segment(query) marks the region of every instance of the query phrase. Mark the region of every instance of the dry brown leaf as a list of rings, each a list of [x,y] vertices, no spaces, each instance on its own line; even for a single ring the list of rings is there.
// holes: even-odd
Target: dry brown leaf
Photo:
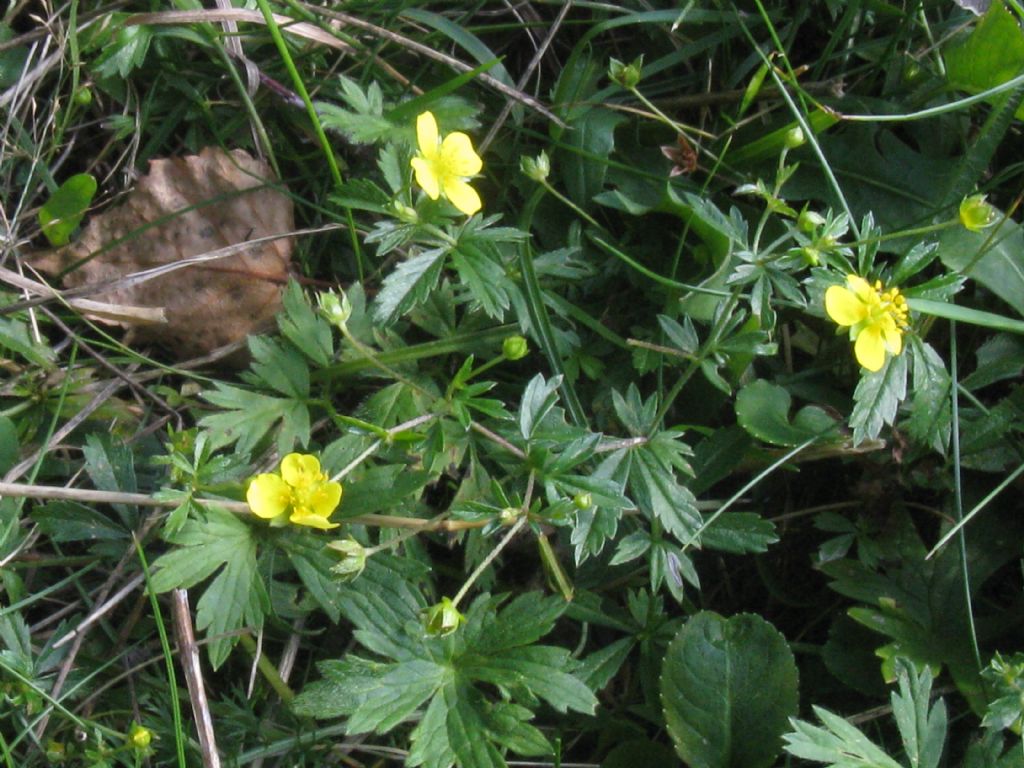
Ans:
[[[293,202],[284,192],[267,185],[273,176],[266,164],[237,149],[227,153],[217,148],[206,148],[197,156],[151,160],[148,175],[142,177],[123,203],[92,218],[78,241],[34,261],[36,268],[53,274],[83,262],[64,277],[65,288],[102,284],[90,297],[112,304],[162,308],[168,321],[162,325],[130,325],[129,337],[136,342],[161,345],[180,360],[208,354],[216,349],[238,341],[268,325],[281,306],[281,294],[288,275],[292,246],[291,238],[284,237],[242,246],[250,241],[294,232]],[[230,255],[213,258],[142,281],[124,280],[126,276],[168,265],[227,248]]]

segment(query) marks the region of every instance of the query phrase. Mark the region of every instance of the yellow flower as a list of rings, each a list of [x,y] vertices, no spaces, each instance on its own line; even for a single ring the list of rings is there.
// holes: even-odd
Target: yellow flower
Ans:
[[[330,481],[328,475],[322,472],[318,459],[311,455],[293,453],[284,457],[281,463],[280,474],[264,473],[252,478],[245,496],[252,512],[259,517],[270,521],[270,525],[277,527],[291,523],[325,530],[338,527],[338,523],[330,523],[329,518],[340,502],[342,495],[342,487],[339,483]]]
[[[907,327],[908,309],[906,301],[895,287],[884,291],[880,280],[873,285],[858,275],[847,275],[846,286],[834,285],[828,288],[825,295],[825,307],[829,317],[841,326],[850,326],[850,339],[855,342],[854,352],[857,360],[865,368],[873,372],[883,368],[886,350],[894,356],[902,351],[902,335]]]
[[[435,117],[428,110],[417,117],[417,139],[419,152],[411,161],[417,183],[433,201],[443,195],[459,210],[469,216],[480,210],[482,204],[479,195],[466,181],[481,171],[483,162],[473,149],[469,136],[460,132],[454,132],[441,139]]]

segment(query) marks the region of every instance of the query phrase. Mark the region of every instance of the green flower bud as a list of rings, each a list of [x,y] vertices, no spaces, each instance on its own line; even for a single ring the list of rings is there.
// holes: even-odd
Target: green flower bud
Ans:
[[[820,263],[820,250],[810,246],[805,246],[800,249],[801,255],[805,263],[809,266],[818,266]]]
[[[529,348],[527,340],[523,336],[516,335],[505,338],[502,345],[502,353],[505,360],[514,361],[524,358],[529,352]]]
[[[330,570],[343,581],[351,581],[356,579],[365,568],[367,559],[367,552],[364,546],[353,538],[328,542],[327,547],[337,553],[341,558],[340,562],[332,566]]]
[[[73,93],[73,99],[76,104],[80,106],[87,106],[91,104],[93,100],[92,90],[87,85],[82,85]]]
[[[784,146],[788,149],[793,149],[802,145],[806,142],[806,138],[802,129],[800,126],[795,126],[787,131],[784,136]]]
[[[343,291],[340,297],[332,291],[326,291],[318,294],[318,302],[321,313],[330,323],[341,329],[345,328],[347,321],[350,317],[352,312],[351,304]]]
[[[458,610],[450,598],[444,597],[441,601],[425,611],[423,617],[426,633],[431,636],[442,637],[455,632],[461,624],[465,622],[465,618]]]
[[[585,510],[590,508],[593,504],[592,495],[588,492],[576,493],[573,499],[573,503],[576,508],[580,510]]]
[[[986,195],[978,194],[964,198],[959,207],[959,221],[967,229],[973,232],[979,232],[995,223],[998,217],[998,211],[992,206],[986,202]]]
[[[799,215],[797,221],[798,228],[803,232],[808,233],[812,232],[816,228],[825,224],[825,219],[819,214],[813,211],[805,209]]]
[[[507,507],[502,509],[499,515],[499,519],[502,525],[508,526],[513,524],[519,517],[522,511],[519,507]]]
[[[542,182],[546,180],[550,173],[551,168],[549,156],[542,150],[541,153],[535,158],[524,156],[520,158],[520,170],[529,178],[538,182]]]
[[[392,207],[397,218],[404,223],[413,225],[419,223],[419,218],[416,209],[406,205],[398,200],[393,200]]]
[[[128,733],[128,741],[132,748],[138,751],[144,751],[151,743],[153,736],[152,731],[137,723],[133,723]]]
[[[631,90],[635,88],[639,83],[641,79],[643,56],[641,55],[628,64],[626,64],[614,58],[610,59],[608,71],[609,79],[626,89]]]

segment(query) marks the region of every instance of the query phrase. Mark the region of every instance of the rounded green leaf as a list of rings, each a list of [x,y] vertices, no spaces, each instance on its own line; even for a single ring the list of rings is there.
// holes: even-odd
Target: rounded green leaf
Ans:
[[[814,437],[825,437],[836,431],[836,423],[824,410],[815,406],[806,406],[799,411],[791,423],[789,417],[791,397],[783,387],[759,379],[747,385],[738,393],[735,408],[739,424],[751,435],[769,444],[791,447],[797,446]]]
[[[713,612],[699,612],[683,626],[670,645],[663,662],[661,681],[661,698],[668,731],[682,760],[692,768],[760,768],[772,765],[781,748],[782,734],[788,730],[788,718],[797,712],[797,672],[792,654],[783,636],[769,623],[757,615],[743,614],[727,619]]]
[[[71,176],[56,190],[39,211],[39,223],[45,236],[54,247],[62,246],[68,243],[71,235],[82,219],[97,189],[97,182],[93,176],[86,173]]]

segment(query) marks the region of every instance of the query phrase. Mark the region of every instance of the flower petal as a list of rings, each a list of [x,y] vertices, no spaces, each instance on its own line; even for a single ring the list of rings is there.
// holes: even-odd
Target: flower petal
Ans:
[[[445,136],[440,149],[440,161],[444,169],[445,174],[464,177],[470,177],[480,172],[483,165],[481,159],[474,150],[469,136],[460,132],[455,132]]]
[[[458,179],[445,179],[443,185],[443,191],[445,195],[456,208],[466,215],[472,215],[481,209],[482,205],[481,200],[477,192],[467,183]]]
[[[414,171],[416,182],[432,200],[436,200],[440,195],[440,181],[435,170],[435,164],[422,157],[414,157],[411,161],[411,165]]]
[[[825,308],[827,313],[832,320],[841,326],[853,326],[865,319],[867,315],[867,307],[851,289],[838,285],[832,285],[825,292]]]
[[[428,111],[420,114],[417,118],[416,130],[418,147],[421,155],[429,160],[435,158],[438,152],[439,140],[439,135],[438,126],[435,117],[431,112]]]
[[[304,454],[290,453],[281,462],[281,476],[286,483],[294,488],[305,488],[321,480],[320,464],[315,456]]]
[[[323,530],[327,530],[339,527],[339,523],[331,523],[325,516],[319,515],[312,511],[307,509],[297,509],[291,514],[289,519],[291,523],[316,528]]]
[[[872,325],[863,329],[857,337],[854,348],[856,359],[866,369],[873,372],[880,370],[884,364],[885,360],[886,345],[880,328],[876,325]]]
[[[890,318],[890,322],[882,325],[881,329],[885,345],[889,352],[894,356],[900,354],[902,349],[902,333],[896,325],[895,321]]]
[[[312,510],[318,515],[328,518],[337,507],[342,497],[342,487],[340,483],[336,482],[322,482],[309,494],[307,503]]]
[[[863,278],[853,274],[847,275],[847,286],[855,295],[858,298],[865,302],[869,302],[871,295],[874,290],[869,282]]]
[[[279,475],[266,473],[258,475],[252,479],[246,493],[246,500],[253,514],[264,519],[271,519],[279,517],[285,513],[290,503],[290,487]]]

